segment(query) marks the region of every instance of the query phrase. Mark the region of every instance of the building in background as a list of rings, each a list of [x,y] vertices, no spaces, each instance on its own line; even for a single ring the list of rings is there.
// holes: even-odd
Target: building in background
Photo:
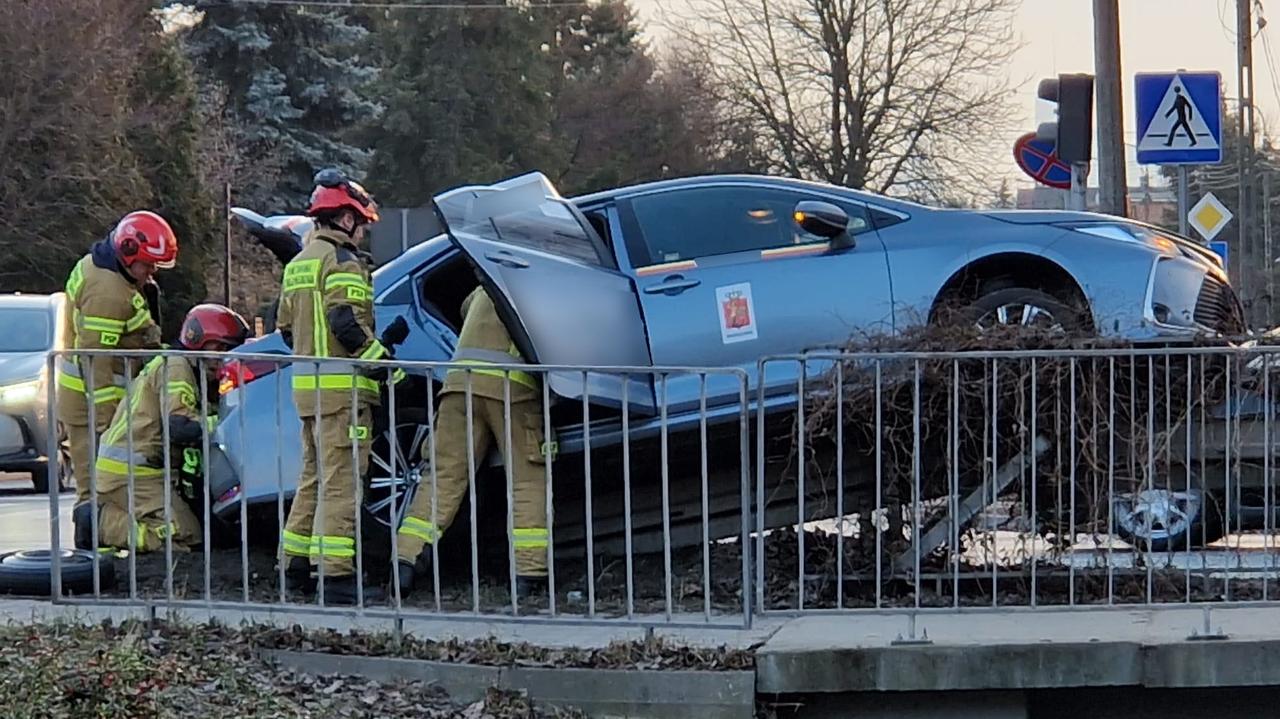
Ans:
[[[1152,186],[1145,175],[1140,186],[1128,188],[1128,217],[1142,222],[1169,227],[1177,227],[1177,196],[1172,186]],[[1021,209],[1062,210],[1067,208],[1068,191],[1038,185],[1033,188],[1019,188],[1016,197],[1016,208]],[[1086,197],[1087,208],[1091,211],[1096,211],[1098,204],[1098,187],[1088,187]]]

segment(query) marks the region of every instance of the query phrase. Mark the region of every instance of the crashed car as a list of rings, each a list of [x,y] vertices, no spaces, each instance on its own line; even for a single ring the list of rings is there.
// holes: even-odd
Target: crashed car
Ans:
[[[704,415],[709,455],[737,457],[745,414],[764,396],[765,409],[794,406],[797,375],[783,367],[759,378],[759,358],[838,347],[860,332],[900,332],[919,323],[954,321],[957,316],[982,326],[1021,325],[1160,344],[1241,331],[1243,313],[1217,256],[1200,245],[1141,223],[1093,213],[943,210],[824,184],[757,176],[714,176],[661,181],[564,200],[545,177],[534,172],[495,185],[457,188],[434,198],[441,231],[373,272],[377,325],[404,316],[412,330],[396,355],[406,360],[449,361],[459,329],[461,301],[480,282],[486,287],[528,361],[545,365],[736,368],[741,374],[554,372],[550,375],[551,418],[560,442],[555,471],[556,543],[581,540],[589,507],[596,546],[622,538],[623,468],[616,448],[626,419],[631,462],[633,532],[663,528],[657,483],[669,477],[673,543],[697,542],[701,531],[681,533],[682,521],[700,523],[699,452]],[[225,369],[210,486],[216,515],[235,520],[243,503],[275,512],[278,491],[291,496],[300,467],[300,426],[291,397],[288,365],[248,358]],[[422,452],[429,439],[427,410],[441,378],[419,373],[397,389],[395,429],[383,414],[365,491],[365,528],[387,538],[394,489],[400,511],[431,470]],[[750,468],[712,461],[708,479],[711,534],[739,531],[741,491]],[[238,211],[249,230],[286,261],[301,245],[309,224],[295,217],[266,218]],[[241,353],[289,354],[278,334],[245,344]],[[482,483],[480,504],[504,490],[501,481]],[[391,431],[395,431],[400,455],[391,462]],[[591,481],[586,480],[584,450],[590,447]],[[669,472],[656,460],[665,446]]]

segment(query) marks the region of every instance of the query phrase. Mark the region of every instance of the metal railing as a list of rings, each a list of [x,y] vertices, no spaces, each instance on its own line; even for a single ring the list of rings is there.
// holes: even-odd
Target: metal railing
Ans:
[[[56,601],[355,613],[373,616],[748,627],[759,615],[859,611],[899,612],[1184,605],[1275,601],[1277,581],[1273,371],[1280,367],[1280,348],[1187,347],[943,352],[815,353],[762,359],[753,372],[717,368],[476,365],[427,362],[349,362],[352,377],[403,369],[409,382],[384,386],[374,434],[352,441],[352,467],[367,440],[373,459],[366,474],[352,473],[356,582],[387,587],[386,600],[335,608],[322,589],[313,598],[288,589],[280,537],[300,469],[301,428],[289,379],[295,369],[317,371],[322,361],[272,354],[159,353],[192,359],[198,376],[227,359],[217,429],[201,434],[201,474],[193,479],[178,471],[166,428],[162,428],[163,519],[173,519],[175,502],[191,501],[203,536],[189,554],[166,535],[162,552],[141,553],[131,533],[119,559],[97,554],[92,584],[67,595],[54,568]],[[394,566],[406,506],[422,491],[439,497],[438,389],[449,370],[462,372],[467,447],[474,447],[485,400],[473,391],[481,368],[537,376],[537,430],[560,451],[542,466],[547,518],[547,589],[526,601],[516,592],[515,482],[511,456],[525,428],[513,423],[513,375],[502,377],[502,420],[489,457],[467,449],[465,511],[431,550],[432,570],[411,595],[400,588]],[[156,353],[82,352],[83,362],[125,361],[124,405],[141,389],[134,371]],[[127,577],[120,589],[104,586],[98,571],[109,560]],[[139,478],[131,465],[125,493],[128,514],[135,515]],[[59,549],[59,498],[50,491],[53,547]],[[194,501],[171,493],[189,479],[200,485]],[[216,411],[207,395],[198,402],[201,423]],[[343,408],[359,426],[357,389]],[[126,421],[126,454],[134,456],[134,428]],[[91,502],[99,503],[96,471],[90,471]],[[50,377],[64,353],[51,357]]]
[[[174,352],[79,351],[53,353],[49,359],[49,404],[56,408],[56,375],[65,358],[77,357],[88,396],[94,396],[94,363],[120,363],[124,395],[113,421],[124,438],[93,436],[92,456],[102,456],[103,445],[119,444],[129,460],[122,487],[103,488],[96,462],[87,468],[91,502],[98,508],[112,503],[145,526],[92,555],[92,581],[67,592],[62,556],[58,487],[50,487],[53,595],[56,602],[352,613],[369,616],[727,626],[750,624],[750,559],[742,549],[750,545],[749,402],[745,371],[673,367],[600,367],[343,360],[337,376],[334,361],[274,354]],[[326,595],[325,561],[317,563],[314,597],[289,588],[281,533],[298,483],[301,430],[291,376],[350,377],[338,393],[315,380],[313,413],[340,412],[350,415],[352,478],[345,485],[353,495],[355,605],[338,607]],[[395,565],[406,507],[421,492],[430,492],[434,527],[441,447],[436,443],[441,383],[449,372],[461,372],[466,426],[466,501],[453,527],[429,544],[431,573],[418,577],[413,595],[401,589]],[[543,487],[547,517],[546,587],[524,600],[516,592],[516,479],[510,457],[539,433],[544,438]],[[217,401],[202,391],[194,415],[201,424],[199,471],[193,475],[180,459],[189,452],[171,445],[169,424],[138,426],[138,415],[123,408],[168,400],[170,361],[154,364],[149,381],[138,370],[155,357],[187,358],[200,384],[220,370],[222,395]],[[381,383],[379,414],[366,434],[360,409],[369,405],[366,378],[405,371],[408,381]],[[334,501],[337,478],[319,479],[314,534],[326,542],[326,501]],[[199,540],[174,541],[180,502],[188,503],[201,524]],[[316,475],[325,478],[326,442],[316,424]],[[537,397],[513,402],[513,391],[527,391],[520,375],[537,378]],[[501,400],[475,394],[478,382],[501,382]],[[92,546],[107,545],[97,510],[91,519]],[[495,431],[489,456],[476,453],[477,433]],[[107,562],[125,578],[115,589],[102,579]],[[365,588],[386,587],[386,600],[365,602]],[[56,457],[56,411],[50,412],[50,457]],[[164,498],[159,510],[137,503],[158,493]],[[538,417],[538,427],[512,425],[523,416]],[[501,423],[481,416],[500,404]],[[366,474],[359,473],[362,452],[372,453]],[[96,426],[96,406],[89,402],[89,427]],[[164,540],[153,547],[144,543],[154,535]],[[145,398],[159,386],[164,397]],[[199,485],[184,497],[177,489]],[[673,384],[685,394],[668,395]]]
[[[755,600],[760,612],[901,611],[1267,602],[1277,599],[1275,457],[1273,372],[1280,367],[1280,348],[1181,348],[809,354],[761,360],[756,405],[775,409],[763,415],[756,429]]]

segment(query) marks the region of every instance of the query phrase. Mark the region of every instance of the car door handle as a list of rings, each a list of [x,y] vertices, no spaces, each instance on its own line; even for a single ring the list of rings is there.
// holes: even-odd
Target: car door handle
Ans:
[[[530,267],[529,263],[521,259],[506,251],[499,251],[492,253],[487,253],[483,256],[488,260],[506,267],[517,269],[524,269]]]
[[[674,275],[667,278],[662,282],[657,284],[647,286],[642,290],[648,294],[678,294],[686,290],[700,285],[701,281],[697,279],[687,278],[678,275]]]

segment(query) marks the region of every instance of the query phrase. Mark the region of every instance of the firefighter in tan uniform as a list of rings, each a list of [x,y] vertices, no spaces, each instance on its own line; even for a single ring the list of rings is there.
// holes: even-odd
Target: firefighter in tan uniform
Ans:
[[[467,491],[469,476],[468,451],[477,465],[495,444],[506,452],[505,382],[510,382],[511,456],[504,457],[505,466],[511,468],[513,487],[513,542],[515,553],[518,596],[527,597],[544,589],[547,572],[548,535],[546,505],[545,463],[554,453],[554,443],[544,443],[541,383],[530,373],[488,367],[493,364],[519,364],[524,362],[486,291],[480,286],[465,299],[461,308],[464,319],[453,361],[471,368],[448,370],[436,419],[436,506],[432,508],[432,492],[425,486],[420,488],[398,530],[398,573],[402,592],[412,592],[416,577],[430,569],[430,545],[437,541],[451,524]],[[467,384],[471,388],[471,449],[467,445]]]
[[[106,238],[94,244],[90,252],[75,265],[66,283],[67,308],[64,329],[68,350],[104,349],[134,350],[160,347],[158,296],[152,277],[158,268],[173,268],[179,247],[176,236],[166,220],[151,212],[137,211],[124,216]],[[107,428],[125,391],[125,359],[77,357],[71,353],[59,361],[57,409],[58,418],[68,435],[78,503],[90,500],[90,470],[94,438]],[[134,360],[130,367],[136,374],[141,362]],[[94,427],[90,427],[90,405],[93,409]]]
[[[377,206],[362,188],[333,169],[318,172],[308,214],[317,219],[317,229],[305,247],[285,268],[277,325],[296,355],[331,359],[317,364],[303,360],[293,364],[294,399],[303,427],[302,473],[280,544],[289,561],[285,573],[290,587],[310,593],[317,586],[312,570],[322,570],[326,603],[353,604],[357,602],[354,572],[357,485],[367,468],[371,439],[371,408],[379,403],[379,380],[386,375],[333,359],[385,360],[408,331],[403,319],[389,327],[381,339],[374,335],[373,297],[370,273],[357,253],[368,224],[378,220]],[[366,586],[364,601],[379,601],[382,592]]]
[[[132,386],[129,402],[121,402],[109,427],[103,434],[96,461],[99,506],[98,541],[94,542],[90,503],[82,503],[75,508],[76,547],[87,549],[102,545],[128,549],[132,536],[136,552],[149,552],[163,549],[166,536],[172,536],[173,547],[184,551],[201,543],[201,525],[190,506],[177,494],[175,474],[170,475],[168,516],[165,507],[165,425],[169,443],[178,448],[200,445],[204,430],[200,415],[200,398],[216,386],[219,363],[207,360],[201,373],[197,359],[176,355],[149,360]],[[194,307],[185,317],[179,343],[186,350],[221,352],[241,346],[251,334],[242,316],[221,305],[204,304]],[[128,488],[131,472],[133,479],[133,513],[131,517]],[[184,455],[180,450],[170,451],[170,460]]]

